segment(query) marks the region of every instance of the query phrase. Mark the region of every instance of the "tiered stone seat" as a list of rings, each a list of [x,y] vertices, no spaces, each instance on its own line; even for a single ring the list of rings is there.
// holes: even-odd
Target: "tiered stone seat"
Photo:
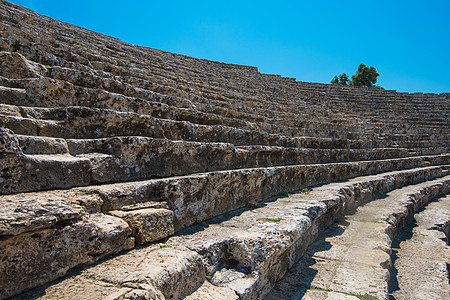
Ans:
[[[257,299],[278,292],[284,273],[304,256],[307,248],[333,221],[385,193],[400,193],[416,185],[420,191],[429,186],[438,187],[417,196],[417,206],[449,192],[449,94],[407,94],[374,89],[344,87],[302,82],[276,75],[258,73],[257,68],[209,61],[128,44],[116,39],[45,17],[19,6],[0,0],[0,262],[0,300],[14,295],[23,299],[50,298],[177,299]],[[395,209],[386,209],[385,216],[394,216]],[[384,296],[382,286],[373,293]],[[400,229],[404,219],[392,227]]]

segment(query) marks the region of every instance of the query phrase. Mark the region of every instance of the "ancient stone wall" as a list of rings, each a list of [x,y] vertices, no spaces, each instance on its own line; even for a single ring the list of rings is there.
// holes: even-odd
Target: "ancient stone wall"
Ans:
[[[303,273],[295,263],[308,259],[308,247],[335,221],[373,202],[386,209],[373,212],[374,228],[386,230],[388,240],[378,251],[382,266],[374,271],[383,279],[363,285],[313,285],[301,285],[303,291],[315,299],[336,295],[365,294],[386,298],[389,293],[384,275],[392,265],[389,258],[391,243],[409,216],[427,202],[447,194],[450,189],[449,167],[450,94],[399,93],[394,91],[302,82],[276,75],[260,73],[257,68],[204,60],[135,45],[46,17],[14,4],[0,0],[0,262],[0,297],[89,299],[175,299],[259,299],[265,297],[280,297],[279,290],[293,291],[295,284],[287,279]],[[384,194],[399,193],[405,201],[383,200]],[[386,240],[382,234],[375,238]]]

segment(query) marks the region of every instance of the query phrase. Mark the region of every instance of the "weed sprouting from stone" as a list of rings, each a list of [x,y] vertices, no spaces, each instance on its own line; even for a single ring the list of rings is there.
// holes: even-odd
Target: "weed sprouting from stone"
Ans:
[[[357,297],[358,299],[365,300],[378,300],[380,299],[375,296],[374,296],[367,294],[362,295],[353,293],[347,293],[347,295]]]
[[[278,193],[278,196],[283,197],[287,197],[291,196],[291,194],[285,191],[281,191],[283,192]]]
[[[160,248],[162,249],[165,248],[169,248],[173,246],[170,244],[160,244]]]
[[[312,190],[313,189],[305,188],[301,190],[300,189],[299,193],[304,194],[309,194]]]
[[[358,299],[365,300],[378,300],[380,299],[375,296],[374,296],[367,294],[361,295],[353,293],[347,293],[347,295],[357,297]]]
[[[267,219],[268,221],[273,222],[279,222],[285,220],[285,219],[278,217],[274,217],[276,218],[271,218]]]

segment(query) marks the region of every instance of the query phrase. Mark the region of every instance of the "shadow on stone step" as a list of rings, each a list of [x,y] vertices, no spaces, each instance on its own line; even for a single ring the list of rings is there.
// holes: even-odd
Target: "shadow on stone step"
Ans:
[[[340,236],[344,233],[345,229],[349,224],[345,217],[339,217],[336,221],[323,231],[312,245],[308,247],[307,252],[303,258],[292,267],[292,268],[276,286],[274,290],[265,300],[271,300],[275,297],[286,299],[303,299],[308,290],[321,290],[318,286],[312,284],[318,280],[316,277],[318,273],[317,265],[323,259],[316,257],[316,253],[332,249],[332,244],[327,239]],[[335,270],[329,270],[334,273]],[[334,266],[329,267],[334,268]],[[320,281],[324,279],[319,279]]]
[[[391,263],[392,267],[389,270],[388,293],[391,294],[395,291],[400,290],[398,280],[397,281],[398,271],[395,265],[396,260],[399,258],[397,255],[400,244],[404,241],[409,240],[413,237],[414,228],[417,227],[417,221],[412,217],[407,220],[405,225],[402,230],[398,233],[396,237],[393,241],[391,247],[392,251],[391,256]],[[389,294],[390,300],[395,300],[395,297]],[[417,213],[425,209],[422,207]]]

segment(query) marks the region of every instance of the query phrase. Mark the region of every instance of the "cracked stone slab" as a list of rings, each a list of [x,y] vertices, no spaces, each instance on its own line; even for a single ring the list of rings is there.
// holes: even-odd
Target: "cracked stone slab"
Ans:
[[[29,292],[16,297],[17,300],[39,299],[44,300],[60,299],[65,300],[105,299],[127,299],[134,300],[138,299],[143,300],[165,300],[164,296],[158,291],[148,284],[145,289],[138,289],[116,285],[79,276],[75,277],[69,278],[58,284],[48,286],[48,287]]]
[[[123,299],[118,296],[130,293],[143,294],[144,298],[124,298],[128,299],[178,299],[191,294],[199,288],[204,291],[209,286],[199,287],[205,282],[205,271],[200,255],[183,247],[172,246],[161,244],[133,250],[112,258],[84,270],[69,279],[32,291],[36,294],[54,294],[58,293],[60,298],[67,299],[74,295],[74,289],[70,287],[72,283],[76,283],[79,299],[91,299],[91,293],[93,288],[95,293],[102,295],[106,299]],[[227,289],[214,289],[218,291]]]
[[[66,154],[58,154],[44,155],[40,154],[34,155],[30,155],[0,154],[2,163],[0,170],[0,193],[5,194],[63,188],[88,185],[90,181],[91,165],[90,160],[86,158],[79,158]]]
[[[281,293],[288,296],[297,293],[305,294],[319,289],[323,293],[331,291],[346,294],[375,296],[379,299],[388,299],[388,291],[389,269],[391,265],[391,233],[396,231],[402,225],[409,214],[414,211],[418,203],[424,203],[443,193],[450,191],[450,175],[437,179],[408,185],[390,192],[358,208],[347,215],[341,217],[331,226],[321,234],[319,239],[308,248],[308,255],[294,265],[278,283],[268,297],[275,297]],[[434,244],[434,249],[415,247],[413,252],[430,254],[434,253],[433,257],[445,257]],[[397,222],[387,222],[393,214],[397,214]],[[327,295],[323,294],[315,299],[322,299]],[[411,272],[420,276],[423,272]],[[361,198],[365,196],[358,192]],[[384,208],[390,206],[390,211]],[[382,208],[378,211],[376,207]],[[443,268],[433,268],[437,270]],[[400,216],[399,212],[403,212]]]
[[[24,233],[14,236],[0,238],[0,259],[2,263],[0,267],[0,298],[11,296],[64,276],[69,269],[91,264],[106,256],[134,247],[134,240],[131,236],[131,231],[127,224],[119,218],[100,214],[90,214],[77,221],[64,223],[60,225]]]
[[[78,219],[90,212],[100,212],[101,200],[97,195],[92,194],[90,195],[72,190],[67,191],[56,191],[16,194],[0,196],[0,236],[9,235],[17,235],[22,233],[50,227],[62,222]]]
[[[172,211],[165,209],[160,209],[148,208],[150,209],[145,209],[125,211],[110,211],[109,214],[121,218],[128,223],[133,232],[133,235],[136,239],[136,244],[144,244],[148,242],[156,241],[172,235],[175,233],[173,222],[174,217]]]

